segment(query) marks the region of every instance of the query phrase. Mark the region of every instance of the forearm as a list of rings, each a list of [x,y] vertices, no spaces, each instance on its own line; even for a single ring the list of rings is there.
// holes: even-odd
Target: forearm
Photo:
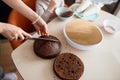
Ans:
[[[25,5],[24,2],[20,0],[3,0],[5,3],[20,13],[24,16],[26,17],[33,22],[34,21],[38,18],[38,16],[32,9],[27,6],[26,7],[26,3]]]

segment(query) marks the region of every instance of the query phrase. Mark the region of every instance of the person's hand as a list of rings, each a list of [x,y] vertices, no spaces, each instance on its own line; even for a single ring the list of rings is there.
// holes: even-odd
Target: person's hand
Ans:
[[[3,1],[17,11],[30,20],[34,26],[38,34],[44,35],[48,35],[47,26],[47,25],[44,20],[40,17],[39,17],[37,13],[35,12],[29,7],[21,0],[3,0]]]
[[[56,7],[58,0],[51,0],[51,1],[48,7],[48,11],[52,13],[53,13],[53,12]]]
[[[38,17],[38,20],[34,23],[33,24],[36,30],[39,35],[41,34],[43,36],[48,36],[49,34],[48,35],[48,30],[46,22],[40,17]]]
[[[24,31],[20,28],[16,26],[10,24],[4,23],[2,23],[1,25],[2,31],[1,29],[1,34],[7,38],[7,39],[12,40],[19,40],[17,39],[21,40],[24,40],[25,37],[31,38],[32,36]]]

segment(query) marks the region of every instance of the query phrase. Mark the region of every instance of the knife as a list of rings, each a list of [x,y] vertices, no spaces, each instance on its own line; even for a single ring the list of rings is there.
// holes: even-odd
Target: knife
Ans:
[[[27,37],[24,39],[29,40],[35,40],[48,41],[55,42],[59,42],[59,40],[52,39],[48,38],[34,38],[36,37],[28,38]]]

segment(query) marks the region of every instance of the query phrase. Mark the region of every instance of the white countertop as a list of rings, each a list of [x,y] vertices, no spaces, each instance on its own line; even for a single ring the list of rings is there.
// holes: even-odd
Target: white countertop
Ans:
[[[103,28],[103,24],[102,24],[104,19],[112,19],[117,21],[120,22],[120,19],[106,12],[102,11],[101,10],[101,14],[99,18],[96,22],[93,22],[99,26],[103,33],[104,38],[102,44],[98,47],[94,49],[86,51],[81,51],[74,48],[69,45],[66,41],[63,35],[63,28],[67,22],[68,21],[64,22],[62,21],[57,18],[48,24],[49,33],[57,37],[61,41],[62,45],[62,52],[60,53],[66,52],[70,52],[75,54],[76,55],[83,61],[85,69],[83,74],[80,79],[81,80],[120,80],[120,41],[120,32],[117,33],[113,35],[106,33]],[[18,70],[24,79],[25,80],[61,80],[54,74],[53,69],[53,63],[54,59],[43,59],[38,57],[34,54],[33,47],[33,41],[28,40],[12,52],[12,58]],[[34,35],[37,36],[37,34]]]

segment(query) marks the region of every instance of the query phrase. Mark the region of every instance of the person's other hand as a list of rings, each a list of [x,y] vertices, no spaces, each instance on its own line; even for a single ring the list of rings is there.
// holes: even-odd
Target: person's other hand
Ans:
[[[25,32],[25,31],[18,27],[14,25],[5,23],[2,23],[1,25],[2,31],[1,29],[1,34],[10,40],[19,40],[17,39],[22,40],[24,40],[25,37],[31,38],[32,36],[29,34]]]
[[[33,24],[36,30],[39,35],[41,34],[43,37],[44,35],[47,36],[49,35],[48,32],[47,24],[45,22],[40,16],[39,19],[35,24]]]
[[[48,12],[49,10],[52,14],[53,12],[56,7],[58,0],[51,0],[51,1],[48,7]]]

